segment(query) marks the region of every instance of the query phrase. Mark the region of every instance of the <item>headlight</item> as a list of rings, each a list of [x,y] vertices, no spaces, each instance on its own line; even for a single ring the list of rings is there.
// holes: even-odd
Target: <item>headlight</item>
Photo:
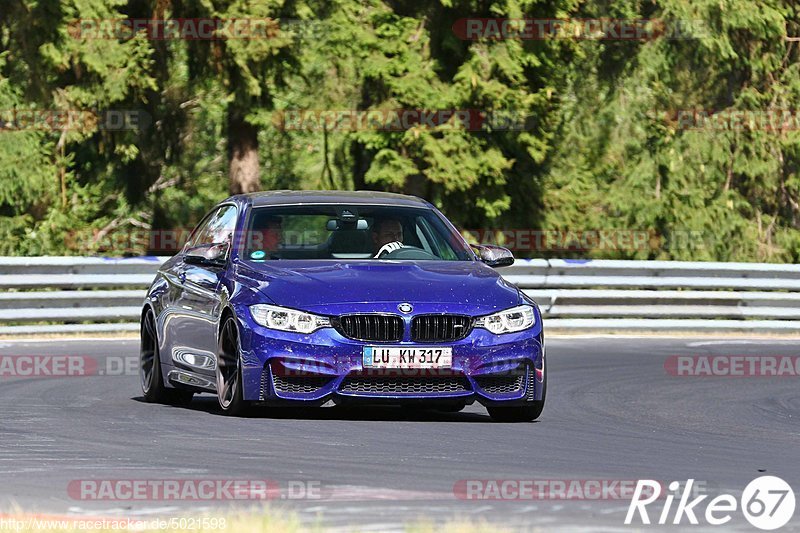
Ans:
[[[257,323],[268,328],[277,330],[304,333],[310,333],[322,328],[330,326],[329,318],[286,308],[264,304],[250,305],[250,311],[253,318]]]
[[[488,330],[493,333],[498,334],[518,332],[532,327],[536,323],[534,308],[528,305],[522,305],[490,315],[479,317],[475,323],[475,327],[480,327]]]

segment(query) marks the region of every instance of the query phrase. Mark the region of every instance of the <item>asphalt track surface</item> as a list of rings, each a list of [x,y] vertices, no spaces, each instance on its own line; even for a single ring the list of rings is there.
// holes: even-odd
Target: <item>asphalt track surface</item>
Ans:
[[[260,501],[110,501],[76,497],[67,489],[74,480],[254,479],[273,480],[281,491],[266,505],[296,513],[304,523],[320,523],[333,529],[396,530],[423,517],[430,520],[481,520],[523,530],[667,530],[662,526],[624,526],[629,500],[462,500],[453,495],[459,480],[637,480],[700,480],[710,493],[740,493],[751,479],[770,474],[784,478],[800,496],[800,377],[719,378],[670,376],[663,366],[670,355],[798,355],[800,342],[793,340],[616,337],[553,337],[548,339],[549,394],[547,406],[539,422],[520,424],[493,423],[478,403],[459,413],[413,412],[392,407],[360,408],[323,407],[315,410],[266,412],[245,420],[220,416],[214,396],[197,396],[189,409],[142,403],[137,374],[109,375],[120,358],[135,362],[138,351],[137,340],[0,341],[0,355],[82,355],[95,359],[104,375],[73,377],[0,378],[0,509],[81,515],[145,517],[156,515],[190,516],[229,507],[261,509]],[[291,483],[303,481],[315,497],[295,499],[288,492]],[[738,510],[724,529],[754,530]],[[800,507],[785,529],[800,530]],[[658,505],[650,515],[656,521],[661,509]],[[723,529],[699,526],[692,531]]]

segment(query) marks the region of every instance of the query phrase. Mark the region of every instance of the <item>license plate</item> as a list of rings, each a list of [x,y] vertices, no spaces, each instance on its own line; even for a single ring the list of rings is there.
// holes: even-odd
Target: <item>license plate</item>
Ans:
[[[452,364],[452,347],[382,347],[368,346],[363,348],[363,367],[368,368],[390,368],[394,369],[411,368],[450,368]]]

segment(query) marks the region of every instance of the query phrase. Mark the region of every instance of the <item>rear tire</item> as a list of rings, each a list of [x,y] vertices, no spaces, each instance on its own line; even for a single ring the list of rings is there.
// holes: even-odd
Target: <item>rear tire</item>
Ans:
[[[251,403],[243,399],[243,386],[241,368],[241,360],[239,344],[238,325],[232,316],[228,316],[222,326],[219,338],[217,358],[217,396],[220,407],[225,415],[234,416],[245,416],[250,411]]]
[[[140,380],[145,402],[188,406],[193,398],[193,392],[171,388],[165,386],[161,370],[157,333],[153,311],[148,309],[143,317],[141,326],[140,357]]]

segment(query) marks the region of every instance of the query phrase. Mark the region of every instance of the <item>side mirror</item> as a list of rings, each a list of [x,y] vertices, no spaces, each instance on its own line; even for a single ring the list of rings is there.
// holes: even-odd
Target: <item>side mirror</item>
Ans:
[[[475,247],[480,259],[490,267],[501,267],[514,265],[513,264],[515,260],[511,251],[503,247],[492,245],[481,245]]]
[[[214,244],[206,244],[190,248],[185,254],[184,259],[184,263],[209,267],[224,267],[225,261],[229,246],[227,243],[216,243]]]

